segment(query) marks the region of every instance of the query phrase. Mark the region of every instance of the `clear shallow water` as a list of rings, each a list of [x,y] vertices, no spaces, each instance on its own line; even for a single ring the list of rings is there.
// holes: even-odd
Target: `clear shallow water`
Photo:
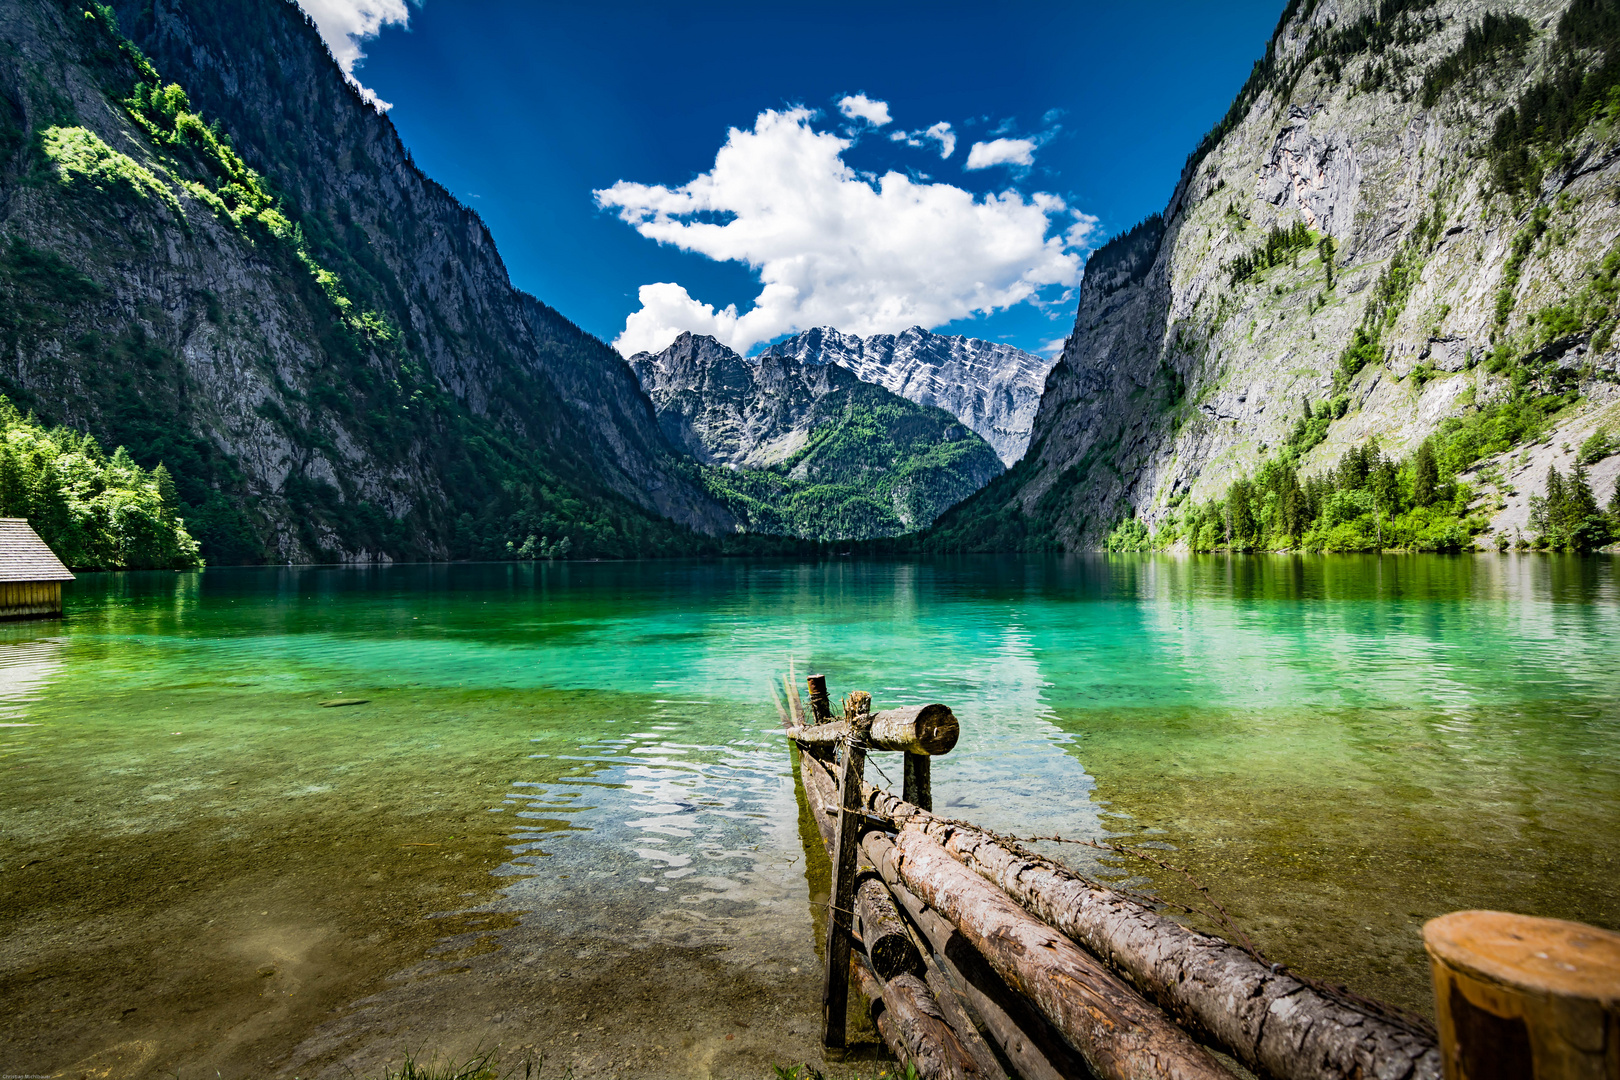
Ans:
[[[374,851],[389,878],[420,867],[427,912],[475,903],[511,917],[484,946],[520,958],[539,941],[607,939],[712,952],[763,978],[798,982],[813,961],[812,892],[789,759],[778,734],[769,682],[788,667],[825,673],[835,694],[870,689],[877,707],[939,700],[953,705],[965,728],[955,752],[935,763],[936,808],[1004,831],[1145,841],[1195,871],[1276,960],[1424,1009],[1427,979],[1415,933],[1422,920],[1458,907],[1491,906],[1620,925],[1613,887],[1620,850],[1620,593],[1611,560],[1535,557],[1100,557],[959,559],[929,563],[678,563],[231,570],[195,575],[86,575],[71,587],[66,621],[0,628],[0,742],[6,859],[142,880],[167,866],[181,879],[226,848],[272,859],[343,847],[330,861],[276,865],[275,881],[319,880],[326,905],[365,882],[344,868]],[[8,921],[0,977],[61,960],[42,945],[54,893],[27,874],[0,879]],[[1068,847],[1059,853],[1081,868],[1180,896],[1176,877]],[[172,894],[154,881],[136,906],[150,918]],[[368,704],[325,710],[319,701],[363,697]],[[80,1050],[106,1041],[88,1025]],[[898,760],[875,764],[898,782]]]

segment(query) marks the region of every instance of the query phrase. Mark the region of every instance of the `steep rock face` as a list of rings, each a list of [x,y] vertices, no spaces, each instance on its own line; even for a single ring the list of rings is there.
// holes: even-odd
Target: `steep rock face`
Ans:
[[[629,363],[654,405],[667,440],[709,467],[709,484],[753,531],[786,532],[829,539],[866,538],[920,528],[1003,472],[995,450],[946,411],[908,401],[833,364],[809,363],[771,352],[749,361],[710,337],[684,333],[661,353],[637,353]],[[825,519],[841,517],[862,519],[829,525]],[[822,508],[791,505],[807,499]]]
[[[820,326],[768,347],[763,355],[787,356],[806,364],[834,364],[846,368],[863,381],[877,384],[911,401],[947,410],[991,444],[1004,464],[1010,466],[1024,455],[1047,372],[1054,362],[1003,344],[959,336],[936,335],[916,326],[896,335],[874,335],[864,338]]]
[[[10,47],[0,79],[16,133],[0,169],[0,231],[11,248],[4,284],[14,312],[0,356],[0,386],[22,406],[169,464],[214,561],[478,555],[523,526],[580,531],[576,546],[617,552],[664,515],[708,532],[731,528],[731,516],[696,485],[660,435],[651,408],[622,359],[543,304],[513,288],[484,224],[413,166],[390,123],[358,99],[301,13],[283,0],[227,0],[204,7],[181,0],[122,5],[122,25],[154,60],[162,80],[186,87],[189,111],[213,120],[276,200],[281,213],[237,214],[199,129],[164,136],[123,104],[144,74],[101,23],[56,0],[28,0],[0,8],[0,36]],[[104,156],[99,172],[69,169],[74,145]]]
[[[1305,406],[1344,394],[1340,417],[1298,463],[1302,475],[1326,469],[1348,449],[1376,436],[1388,454],[1406,454],[1449,417],[1465,415],[1508,392],[1510,379],[1482,361],[1499,344],[1552,361],[1585,396],[1550,436],[1555,443],[1589,430],[1616,405],[1617,350],[1592,326],[1561,336],[1542,329],[1537,312],[1576,298],[1620,235],[1620,155],[1607,128],[1588,130],[1546,173],[1540,188],[1516,199],[1496,190],[1491,178],[1492,131],[1506,108],[1551,68],[1563,1],[1521,0],[1507,5],[1451,0],[1385,4],[1386,24],[1372,2],[1294,1],[1234,110],[1186,168],[1164,213],[1096,253],[1087,267],[1073,334],[1047,380],[1027,457],[1013,473],[941,522],[965,546],[1017,535],[1071,548],[1096,547],[1112,526],[1132,513],[1153,526],[1185,499],[1212,499],[1284,445]],[[1498,49],[1425,107],[1423,82],[1489,11],[1523,15],[1533,32],[1521,50]],[[1233,263],[1260,250],[1270,231],[1297,223],[1315,231],[1310,244],[1245,277]],[[1379,357],[1336,384],[1346,345],[1377,320]],[[1482,484],[1487,509],[1526,497],[1514,484]],[[1317,235],[1335,241],[1331,286]],[[1500,460],[1485,461],[1469,478],[1492,475]]]
[[[654,406],[667,440],[707,465],[762,468],[787,460],[807,445],[813,428],[836,415],[860,380],[838,369],[804,364],[783,357],[765,356],[752,363],[709,336],[683,333],[666,349],[656,354],[644,352],[630,358],[629,364]]]

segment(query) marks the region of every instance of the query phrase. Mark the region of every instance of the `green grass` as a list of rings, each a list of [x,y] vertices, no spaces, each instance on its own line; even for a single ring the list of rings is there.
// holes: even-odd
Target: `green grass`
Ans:
[[[441,1058],[436,1054],[425,1060],[420,1060],[410,1053],[405,1053],[403,1062],[399,1067],[386,1066],[381,1074],[375,1074],[366,1080],[513,1080],[521,1074],[526,1080],[537,1071],[539,1063],[527,1057],[517,1064],[503,1067],[495,1051],[476,1054],[470,1058],[459,1062],[452,1058]]]

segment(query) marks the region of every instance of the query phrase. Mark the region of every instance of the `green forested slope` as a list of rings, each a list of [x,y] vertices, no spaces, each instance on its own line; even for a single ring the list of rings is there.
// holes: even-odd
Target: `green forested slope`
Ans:
[[[947,416],[918,416],[922,409],[869,384],[861,384],[814,430],[805,446],[777,464],[764,468],[705,466],[701,475],[712,492],[752,531],[821,540],[855,540],[904,534],[979,489],[985,476],[999,471],[993,449]],[[945,436],[954,427],[963,433],[953,440]]]
[[[532,533],[568,541],[574,555],[623,556],[713,549],[698,532],[729,530],[731,519],[662,440],[649,406],[621,358],[539,302],[512,289],[482,222],[415,169],[386,119],[356,100],[301,12],[280,0],[225,0],[204,6],[159,0],[132,11],[177,70],[162,71],[124,37],[110,9],[52,0],[26,0],[0,8],[0,40],[11,48],[0,68],[0,387],[19,407],[126,449],[143,469],[165,461],[174,474],[180,510],[212,562],[501,556]],[[233,85],[232,111],[250,138],[223,122],[184,86],[194,76],[216,101]],[[298,147],[283,122],[291,111],[312,146]],[[232,36],[251,24],[260,38]]]
[[[1290,0],[1265,53],[1223,119],[1192,154],[1164,212],[1096,252],[1089,261],[1072,336],[1049,378],[1026,457],[911,543],[924,551],[1166,546],[1197,550],[1447,550],[1536,546],[1588,549],[1620,539],[1612,498],[1620,481],[1620,347],[1620,200],[1620,0],[1517,0],[1485,11],[1465,0]]]
[[[747,360],[712,337],[683,333],[661,353],[639,353],[629,362],[654,406],[665,437],[703,464],[702,480],[747,532],[841,541],[896,535],[925,525],[1003,471],[996,450],[947,411],[907,400],[836,365],[811,362],[771,352]]]
[[[136,464],[123,446],[107,456],[95,439],[66,428],[47,430],[22,414],[0,396],[0,516],[25,518],[65,564],[76,570],[155,569],[196,569],[203,565],[198,546],[180,516],[181,505],[176,484],[163,463],[148,472]]]

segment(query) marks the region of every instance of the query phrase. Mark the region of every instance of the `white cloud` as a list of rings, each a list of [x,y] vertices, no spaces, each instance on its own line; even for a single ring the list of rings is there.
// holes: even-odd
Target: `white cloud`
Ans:
[[[614,345],[624,354],[664,348],[682,330],[710,334],[739,351],[796,330],[824,324],[861,335],[930,327],[1037,299],[1049,286],[1075,287],[1081,274],[1082,219],[1053,194],[1010,191],[978,197],[950,184],[920,182],[894,171],[871,179],[855,173],[841,158],[853,140],[813,129],[810,109],[761,112],[752,131],[732,128],[710,171],[677,188],[623,181],[594,193],[599,206],[612,210],[647,238],[719,260],[741,262],[758,271],[762,287],[748,310],[716,309],[670,281],[641,287],[641,309],[631,315]],[[1054,223],[1068,231],[1048,237]]]
[[[876,127],[884,126],[891,122],[888,103],[870,99],[863,93],[844,97],[838,103],[839,110],[846,118],[864,120]]]
[[[912,132],[897,131],[888,136],[892,142],[902,142],[912,147],[920,148],[925,146],[925,139],[939,142],[941,159],[948,159],[954,151],[957,139],[949,123],[942,121],[924,130]]]
[[[408,25],[409,13],[406,0],[298,0],[299,6],[314,21],[321,36],[345,75],[366,100],[383,112],[392,107],[390,103],[380,100],[373,91],[361,84],[354,74],[354,67],[366,56],[361,46],[365,40],[375,38],[386,25]]]
[[[1027,167],[1032,165],[1036,142],[1030,139],[1018,139],[998,138],[988,142],[974,142],[965,165],[966,170],[977,170],[1000,165]]]
[[[1061,353],[1067,345],[1068,338],[1058,338],[1047,342],[1039,347],[1036,351],[1039,353],[1048,357],[1052,357]]]

